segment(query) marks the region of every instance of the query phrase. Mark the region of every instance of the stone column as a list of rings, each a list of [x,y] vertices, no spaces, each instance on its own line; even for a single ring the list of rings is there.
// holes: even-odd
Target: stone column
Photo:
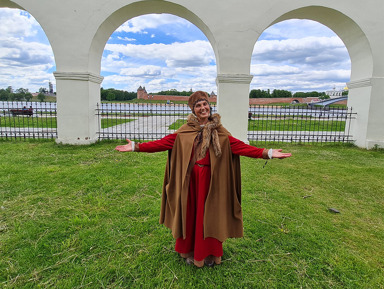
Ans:
[[[99,127],[98,118],[96,114],[97,103],[100,102],[100,87],[103,77],[98,75],[87,72],[53,72],[56,79],[57,99],[57,126],[58,134],[57,143],[82,145],[97,142],[97,131]]]
[[[351,125],[350,132],[356,141],[355,143],[358,147],[370,149],[376,146],[380,148],[384,148],[384,99],[382,96],[382,92],[384,89],[384,78],[375,77],[349,82],[347,85],[349,89],[348,104],[357,114],[356,118],[351,121]]]
[[[219,74],[217,77],[218,96],[217,103],[218,111],[222,117],[222,123],[231,133],[235,137],[247,143],[248,121],[249,93],[250,83],[253,77],[252,75],[244,74]]]

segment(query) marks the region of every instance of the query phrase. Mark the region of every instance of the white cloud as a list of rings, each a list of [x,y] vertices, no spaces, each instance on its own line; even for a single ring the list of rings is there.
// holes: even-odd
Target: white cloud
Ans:
[[[41,43],[33,42],[26,42],[20,39],[14,38],[6,38],[0,37],[0,87],[5,87],[12,86],[15,88],[27,88],[33,92],[37,91],[41,87],[48,87],[48,82],[49,80],[53,81],[53,75],[48,71],[54,67],[54,57],[50,46]]]
[[[52,73],[49,72],[55,65],[53,53],[50,45],[42,43],[39,38],[39,34],[43,34],[40,26],[35,19],[25,12],[15,9],[2,8],[0,11],[0,18],[2,22],[0,26],[0,88],[11,86],[15,88],[26,88],[35,93],[40,87],[44,87],[48,88],[48,82],[54,80]]]
[[[341,40],[337,36],[329,37],[311,37],[313,36],[299,39],[273,40],[262,40],[257,42],[254,48],[252,59],[257,62],[278,63],[285,63],[298,64],[300,65],[313,63],[317,65],[322,64],[331,64],[337,61],[344,62],[344,58],[348,55],[345,47]]]
[[[343,43],[334,33],[324,26],[312,21],[298,20],[290,20],[278,24],[266,30],[266,34],[255,45],[252,57],[251,73],[255,76],[251,84],[251,89],[259,88],[262,89],[284,89],[294,91],[308,91],[312,90],[323,91],[328,90],[334,86],[343,88],[350,78],[350,59],[346,48]],[[271,39],[274,37],[278,38],[280,34],[280,39]],[[284,38],[292,37],[288,39]]]
[[[216,92],[216,86],[215,82],[216,78],[216,66],[190,67],[181,67],[173,68],[150,65],[144,65],[142,66],[122,69],[118,75],[109,75],[105,77],[102,86],[106,88],[119,86],[129,91],[136,91],[139,86],[145,86],[148,92],[155,92],[163,90],[176,89],[181,91],[184,90],[189,90],[190,88],[203,89]]]
[[[123,37],[118,36],[117,39],[124,41],[127,41],[132,42],[137,41],[135,38]]]
[[[191,25],[189,22],[179,17],[173,15],[167,14],[148,14],[150,15],[145,15],[138,17],[133,18],[126,22],[117,29],[116,32],[146,33],[145,29],[155,29],[161,26],[169,24],[187,26]]]
[[[261,38],[270,40],[277,39],[297,39],[304,38],[308,37],[309,32],[311,36],[320,37],[330,37],[336,35],[329,28],[315,21],[308,20],[294,19],[286,20],[282,22],[276,24],[266,29],[263,33]]]
[[[26,42],[20,39],[10,37],[6,38],[0,37],[0,58],[1,62],[11,66],[19,67],[23,67],[43,64],[47,64],[52,66],[53,62],[53,56],[51,47],[47,45],[36,42]]]
[[[251,73],[252,75],[263,76],[273,75],[277,76],[278,75],[297,74],[301,72],[299,68],[287,65],[274,66],[266,64],[255,64],[251,65]]]
[[[146,77],[144,78],[151,77],[149,78],[160,76],[161,74],[161,67],[159,67],[151,65],[147,65],[136,68],[125,68],[121,70],[121,75],[136,77]]]
[[[35,36],[40,26],[34,18],[23,12],[17,9],[1,8],[0,11],[0,17],[1,21],[0,30],[0,35],[3,37],[15,37],[16,34],[20,38]]]
[[[214,53],[211,46],[208,41],[197,40],[197,41],[181,43],[177,42],[168,45],[160,43],[160,44],[137,45],[129,44],[125,45],[119,44],[106,44],[105,50],[110,52],[119,54],[126,57],[143,59],[148,60],[162,60],[169,67],[178,67],[207,65],[215,61]]]
[[[331,70],[327,71],[315,70],[304,70],[294,74],[284,74],[286,75],[272,73],[268,75],[255,75],[251,83],[251,89],[262,89],[266,90],[281,89],[289,90],[294,92],[299,91],[310,91],[315,90],[320,92],[328,90],[335,86],[341,89],[345,86],[346,80],[349,80],[350,70]]]

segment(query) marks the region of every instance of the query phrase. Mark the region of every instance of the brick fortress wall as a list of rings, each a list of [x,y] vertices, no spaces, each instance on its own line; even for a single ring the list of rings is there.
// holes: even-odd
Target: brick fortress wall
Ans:
[[[307,98],[255,98],[249,99],[249,104],[258,105],[263,105],[277,103],[294,103],[292,102],[301,103],[307,103],[316,102],[320,100],[317,98],[313,98],[309,97]],[[176,101],[187,101],[188,96],[183,96],[161,95],[156,95],[148,94],[145,89],[140,86],[137,92],[137,98],[145,100],[158,100],[171,101],[169,102]],[[210,102],[217,102],[217,96],[212,94],[208,97]],[[338,104],[347,104],[347,100],[342,101],[336,103]]]

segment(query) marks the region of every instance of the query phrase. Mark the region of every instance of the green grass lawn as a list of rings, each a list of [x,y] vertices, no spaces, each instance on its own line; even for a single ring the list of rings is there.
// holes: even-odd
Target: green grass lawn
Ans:
[[[29,127],[38,128],[57,128],[57,121],[56,117],[52,117],[43,115],[42,117],[37,117],[19,116],[15,117],[11,116],[0,117],[0,126],[3,127],[10,127],[25,128]]]
[[[35,117],[14,117],[0,117],[0,126],[3,127],[32,128],[57,128],[57,121],[56,117],[43,117],[39,118]],[[102,129],[129,122],[133,121],[136,119],[114,118],[101,118],[101,127]]]
[[[268,119],[264,120],[263,119],[255,120],[248,120],[248,130],[253,131],[308,131],[345,131],[345,121],[328,121],[322,120],[302,119],[298,118],[294,119],[286,118],[288,119],[276,120],[272,120]]]
[[[242,157],[242,199],[244,219],[244,237],[224,242],[223,265],[199,269],[187,265],[174,251],[174,241],[169,230],[158,223],[162,182],[167,152],[154,154],[134,153],[120,153],[114,150],[117,142],[103,142],[88,146],[57,145],[52,141],[22,141],[0,141],[0,288],[7,288],[384,288],[384,185],[383,181],[384,151],[368,151],[344,145],[279,145],[286,151],[293,152],[293,157],[285,160],[272,160],[263,168],[265,161]],[[329,208],[338,209],[339,214],[330,212]]]

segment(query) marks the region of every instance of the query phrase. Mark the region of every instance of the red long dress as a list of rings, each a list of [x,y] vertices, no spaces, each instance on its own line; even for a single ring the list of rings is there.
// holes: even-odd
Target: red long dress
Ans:
[[[208,237],[204,239],[203,226],[205,201],[209,190],[211,175],[209,149],[203,159],[196,161],[191,173],[188,197],[186,227],[186,239],[180,238],[176,239],[175,250],[179,253],[189,253],[193,252],[194,260],[201,261],[210,255],[218,257],[223,256],[222,242],[214,238]],[[250,146],[239,140],[229,135],[230,144],[232,153],[253,158],[261,158],[264,149]],[[177,134],[171,134],[161,139],[156,141],[139,144],[139,148],[140,152],[158,152],[172,149]]]

